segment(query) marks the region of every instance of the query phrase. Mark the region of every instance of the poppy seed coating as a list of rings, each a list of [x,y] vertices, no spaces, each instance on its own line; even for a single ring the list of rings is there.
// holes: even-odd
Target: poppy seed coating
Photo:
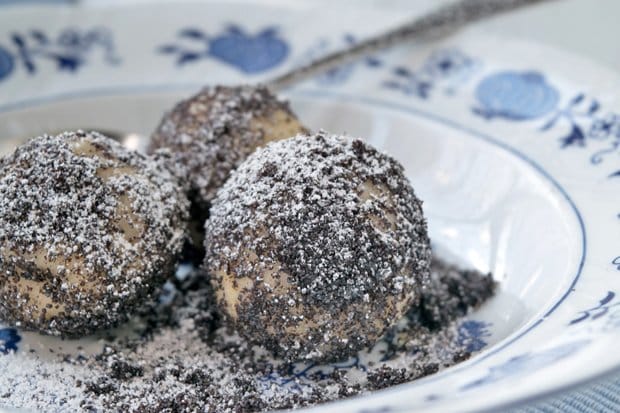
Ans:
[[[189,202],[169,171],[163,167],[166,162],[129,151],[116,142],[99,134],[79,132],[34,138],[0,161],[0,318],[5,322],[49,334],[78,337],[125,321],[130,313],[149,299],[170,273],[181,248],[185,234]]]
[[[428,281],[431,258],[431,251],[421,204],[415,195],[399,163],[358,139],[320,133],[271,143],[252,154],[231,176],[218,193],[212,204],[211,215],[206,224],[206,249],[205,266],[210,275],[220,309],[245,339],[266,347],[285,359],[329,360],[345,358],[361,348],[371,345],[419,299],[421,287]]]
[[[233,87],[218,86],[205,88],[195,95],[178,103],[170,112],[166,113],[156,130],[151,137],[150,152],[160,148],[170,148],[175,154],[179,176],[187,177],[192,201],[204,210],[208,209],[210,202],[233,170],[257,148],[271,141],[289,138],[305,131],[289,107],[288,102],[281,100],[264,86],[243,86]]]

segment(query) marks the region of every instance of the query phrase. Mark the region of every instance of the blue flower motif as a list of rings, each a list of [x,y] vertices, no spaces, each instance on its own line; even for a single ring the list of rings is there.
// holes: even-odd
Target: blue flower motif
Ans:
[[[0,328],[0,353],[7,354],[18,350],[17,343],[21,341],[21,338],[16,329],[12,328]]]
[[[280,387],[287,387],[293,390],[298,391],[309,385],[308,381],[313,380],[324,380],[337,371],[357,369],[365,372],[368,368],[362,363],[359,356],[354,356],[343,362],[338,362],[322,365],[314,362],[304,363],[288,363],[283,368],[277,369],[283,372],[282,374],[277,373],[275,368],[271,368],[271,372],[258,379],[268,387],[274,384]]]
[[[244,31],[237,27],[231,26],[228,31],[221,35],[214,38],[210,43],[209,55],[240,69],[246,73],[259,73],[267,70],[277,65],[285,59],[289,52],[289,48],[288,44],[277,36],[277,30],[273,27],[269,27],[263,30],[255,36],[248,35]]]
[[[611,137],[620,138],[620,114],[610,113],[606,115],[606,116],[594,119],[592,123],[589,131],[588,136],[594,139],[601,140],[607,139]]]
[[[594,165],[601,164],[608,155],[619,152],[620,146],[620,114],[614,113],[601,114],[601,105],[597,99],[588,97],[583,93],[578,93],[568,101],[565,107],[559,109],[545,121],[540,130],[544,132],[563,126],[566,133],[559,138],[561,149],[574,148],[586,148],[591,141],[598,141],[606,143],[606,147],[599,149],[590,156],[590,162]],[[620,169],[608,174],[609,178],[620,177]]]
[[[579,316],[574,319],[570,321],[569,325],[578,324],[587,320],[592,321],[603,317],[608,313],[610,309],[615,307],[620,306],[620,301],[613,302],[616,297],[616,293],[612,291],[608,291],[606,295],[600,300],[596,306],[589,308],[580,312]]]
[[[393,78],[384,82],[384,87],[402,92],[407,95],[415,96],[421,99],[426,99],[430,97],[431,91],[441,86],[446,94],[453,94],[456,88],[467,81],[478,65],[474,59],[457,49],[441,49],[432,53],[419,69],[413,69],[403,66],[399,66],[392,68],[392,72]]]
[[[374,69],[382,66],[383,62],[375,56],[369,56],[357,62],[347,63],[330,69],[316,77],[317,83],[324,86],[334,86],[343,84],[347,82],[355,72],[356,68],[363,67]],[[309,63],[326,55],[336,49],[349,47],[357,43],[356,37],[350,33],[346,33],[341,38],[331,39],[321,39],[315,44],[309,47],[295,63],[295,66],[301,66]]]
[[[1,80],[10,75],[14,68],[14,57],[7,50],[0,46],[0,80]]]
[[[544,132],[552,129],[561,122],[567,124],[569,132],[560,138],[560,144],[562,149],[570,147],[585,147],[588,134],[587,130],[584,125],[584,122],[591,122],[596,115],[600,108],[599,102],[595,99],[587,99],[584,93],[579,93],[568,101],[565,107],[557,110],[545,123],[540,129]]]
[[[459,324],[457,341],[458,345],[464,347],[467,351],[472,352],[479,351],[488,344],[482,339],[491,335],[488,329],[492,324],[486,322],[471,320],[467,320]]]
[[[432,78],[443,78],[458,77],[468,73],[470,69],[477,65],[474,59],[468,55],[457,49],[450,48],[448,49],[441,49],[432,53],[423,65],[422,71],[426,73]]]
[[[460,390],[466,390],[489,383],[496,382],[525,371],[534,371],[551,365],[575,353],[591,341],[589,340],[580,340],[563,344],[542,351],[525,353],[521,355],[513,357],[501,364],[490,368],[486,376],[466,384]]]
[[[476,89],[476,97],[481,106],[474,109],[474,113],[486,118],[501,117],[509,120],[518,121],[528,120],[542,117],[555,109],[559,101],[559,92],[547,82],[542,74],[535,72],[520,72],[506,71],[493,74],[483,79]]]
[[[213,58],[230,65],[247,74],[255,74],[269,70],[283,62],[289,54],[289,45],[282,39],[278,35],[276,28],[272,27],[267,27],[255,35],[250,35],[238,26],[231,25],[222,33],[212,37],[198,28],[185,28],[179,32],[179,37],[198,47],[189,48],[179,44],[169,44],[161,46],[158,50],[162,54],[176,55],[176,64],[180,66],[206,58]]]
[[[421,99],[427,99],[433,86],[433,82],[429,79],[426,78],[419,73],[414,72],[405,67],[400,66],[393,68],[392,72],[394,78],[383,83],[384,88],[400,91],[406,95],[416,96]]]
[[[121,61],[116,55],[112,35],[106,28],[96,28],[88,30],[81,30],[73,28],[65,28],[55,37],[48,36],[45,32],[38,30],[31,30],[27,32],[15,32],[11,34],[10,39],[15,50],[15,55],[14,59],[18,60],[29,74],[36,74],[39,60],[47,60],[55,63],[59,71],[75,72],[81,67],[87,63],[92,51],[96,49],[102,50],[105,62],[109,64],[117,64]],[[2,76],[2,61],[8,57],[4,56],[0,47],[0,80]],[[6,65],[5,71],[13,68]],[[6,56],[12,57],[6,52]]]

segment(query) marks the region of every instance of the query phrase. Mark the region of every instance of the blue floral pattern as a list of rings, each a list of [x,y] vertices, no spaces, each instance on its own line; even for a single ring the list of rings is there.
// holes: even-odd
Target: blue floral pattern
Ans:
[[[365,372],[368,368],[363,364],[357,355],[343,362],[324,365],[313,362],[309,363],[291,363],[286,366],[282,375],[274,371],[264,376],[261,380],[267,389],[273,384],[280,386],[285,386],[297,391],[308,385],[307,381],[312,379],[317,380],[324,380],[332,374],[337,371],[343,370],[358,369]]]
[[[271,69],[282,63],[287,57],[290,51],[288,43],[279,37],[277,29],[270,25],[254,35],[249,34],[239,26],[231,25],[223,32],[214,36],[209,35],[199,28],[184,28],[178,34],[178,42],[161,46],[157,49],[161,54],[175,56],[178,67],[208,58],[212,58],[227,64],[247,74],[257,74]]]
[[[588,100],[583,93],[579,93],[569,100],[565,107],[561,108],[554,113],[548,121],[539,129],[544,132],[556,127],[560,123],[565,123],[568,127],[569,132],[559,139],[562,149],[574,146],[584,147],[586,143],[587,130],[583,122],[591,122],[592,118],[599,110],[600,106],[597,100]]]
[[[383,61],[375,56],[369,56],[362,59],[358,62],[351,62],[331,69],[322,74],[319,74],[316,78],[317,83],[323,86],[332,86],[344,84],[349,80],[357,67],[379,68],[383,66]],[[358,42],[356,37],[349,33],[345,33],[342,38],[333,41],[323,38],[318,40],[318,42],[312,45],[303,53],[301,57],[294,66],[299,66],[307,64],[329,53],[335,48],[343,48],[351,46]]]
[[[594,151],[589,158],[591,165],[599,165],[612,153],[620,154],[620,114],[612,112],[601,115],[601,105],[597,99],[588,97],[583,93],[578,93],[568,100],[564,107],[559,107],[560,93],[538,72],[522,72],[506,71],[492,74],[482,79],[476,89],[476,97],[480,106],[473,108],[473,112],[487,119],[499,117],[512,121],[530,120],[548,116],[539,131],[544,132],[560,129],[566,131],[559,137],[560,149],[578,147],[585,148],[591,142],[605,143],[605,147]],[[620,178],[620,169],[608,173],[608,178]],[[620,271],[620,255],[611,261]]]
[[[468,351],[471,352],[476,352],[482,350],[488,343],[483,339],[491,336],[489,329],[492,325],[492,323],[472,320],[466,320],[460,324],[458,328],[458,332],[457,343]]]
[[[452,48],[438,50],[432,53],[420,67],[412,68],[400,65],[396,66],[387,66],[383,60],[376,56],[367,56],[359,61],[346,64],[332,69],[316,77],[316,81],[323,86],[333,86],[345,84],[352,76],[357,68],[381,69],[390,73],[390,77],[381,83],[384,88],[422,99],[428,99],[433,90],[441,89],[447,94],[454,94],[457,88],[465,83],[478,69],[480,65],[477,60],[457,49]],[[308,49],[296,65],[306,64],[330,52],[333,47],[330,41],[323,39]],[[344,34],[342,42],[337,46],[341,48],[350,46],[358,42],[352,34]]]
[[[120,60],[116,54],[114,42],[111,32],[104,28],[96,28],[88,30],[82,30],[74,28],[67,28],[62,30],[55,36],[51,36],[40,30],[33,30],[24,33],[16,32],[9,37],[14,50],[14,54],[0,47],[0,79],[9,75],[13,69],[13,62],[19,62],[29,75],[36,74],[41,61],[53,62],[59,71],[75,72],[81,67],[87,64],[98,50],[103,56],[103,61],[111,65],[119,64]]]
[[[403,66],[397,66],[390,69],[392,77],[383,83],[383,87],[422,99],[429,99],[431,91],[442,87],[445,93],[449,95],[454,94],[457,87],[465,83],[480,66],[475,59],[456,49],[442,49],[431,54],[419,69],[414,69]]]
[[[612,291],[608,291],[606,295],[594,306],[580,312],[578,314],[574,319],[570,321],[569,325],[583,324],[595,322],[598,320],[602,321],[596,327],[599,332],[611,332],[616,333],[620,328],[620,302],[616,293]]]
[[[12,54],[6,49],[0,46],[0,81],[5,78],[9,76],[12,72],[15,66],[14,62],[14,58]]]
[[[592,165],[602,164],[611,155],[620,151],[620,114],[612,112],[604,113],[598,100],[583,93],[565,96],[543,74],[536,71],[507,70],[488,74],[475,86],[476,105],[472,109],[475,114],[487,120],[524,121],[537,120],[540,132],[556,134],[560,149],[593,148],[589,160]],[[158,47],[158,54],[173,58],[176,66],[185,66],[206,59],[216,60],[249,75],[265,72],[282,64],[289,57],[291,47],[274,26],[268,26],[253,34],[238,26],[232,25],[212,36],[202,29],[190,27],[180,30],[175,41]],[[60,72],[75,73],[99,55],[105,64],[116,65],[120,62],[111,32],[104,28],[86,30],[67,28],[54,35],[38,30],[12,33],[8,41],[0,45],[0,83],[20,68],[32,76],[39,71],[43,62],[52,63]],[[422,100],[430,99],[436,93],[453,94],[479,71],[481,65],[478,60],[457,49],[436,50],[419,66],[390,66],[382,59],[374,56],[333,69],[317,78],[319,84],[327,86],[342,85],[350,79],[357,69],[380,69],[387,78],[380,84],[385,89]],[[526,371],[549,366],[577,352],[590,341],[583,340],[560,344],[549,349],[532,351],[511,358],[499,365],[491,366],[484,376],[463,386],[461,391],[504,379]],[[273,371],[262,379],[266,387],[275,384],[301,390],[305,379],[323,379],[334,371],[352,369],[367,369],[358,356],[343,362],[325,366],[314,364],[290,364],[282,375]],[[581,325],[598,320],[608,320],[616,328],[620,328],[620,301],[615,291],[608,291],[596,304],[578,313],[568,324]],[[457,343],[472,352],[479,351],[487,345],[491,324],[468,319],[459,325]],[[15,328],[0,328],[0,353],[6,354],[18,350],[18,344],[22,339]],[[304,58],[309,61],[327,52],[331,45],[326,39],[309,48]],[[386,413],[396,411],[388,406],[360,410],[360,413]],[[335,42],[347,46],[357,42],[354,36],[347,33]],[[620,256],[616,256],[610,263],[620,271]],[[620,170],[612,170],[607,176],[611,178],[620,177]],[[383,360],[389,359],[390,354],[386,353]],[[431,400],[438,396],[427,396]]]
[[[505,379],[515,375],[524,371],[532,371],[549,366],[575,353],[588,344],[591,340],[579,340],[574,342],[564,343],[545,350],[534,352],[530,352],[510,358],[504,363],[491,367],[486,376],[468,383],[462,386],[461,390],[467,390],[485,384]]]
[[[21,337],[16,329],[12,328],[0,328],[0,353],[7,354],[18,350],[17,343],[21,341]]]
[[[292,363],[287,365],[282,369],[275,370],[264,376],[261,381],[267,389],[274,384],[278,386],[288,387],[294,391],[302,391],[304,387],[309,386],[309,380],[324,380],[336,371],[356,369],[362,371],[368,371],[368,366],[365,361],[366,357],[363,352],[342,362],[326,364],[312,363]],[[459,326],[455,344],[471,352],[477,352],[484,348],[487,344],[484,339],[491,336],[489,329],[493,323],[473,320],[465,320]],[[389,344],[398,340],[398,334],[392,330],[376,343],[370,353],[381,354],[380,361],[384,362],[393,359],[396,355]]]
[[[473,109],[475,113],[488,119],[499,117],[514,121],[523,121],[542,117],[555,109],[559,100],[559,92],[547,82],[543,75],[535,71],[523,72],[504,71],[490,75],[484,78],[476,88],[475,94],[480,106]]]
[[[573,325],[581,323],[585,321],[593,321],[597,319],[601,318],[608,314],[609,310],[615,307],[620,306],[620,301],[614,301],[616,298],[616,293],[612,291],[608,291],[606,295],[599,302],[596,306],[587,309],[580,312],[578,316],[574,319],[570,321],[569,325]]]
[[[571,147],[587,147],[589,142],[599,142],[607,144],[605,148],[596,150],[590,157],[591,164],[596,165],[601,164],[607,156],[613,153],[617,153],[620,146],[620,115],[612,112],[602,115],[599,101],[593,98],[589,98],[582,92],[570,99],[566,107],[559,110],[541,127],[541,131],[547,131],[555,128],[558,124],[563,123],[568,126],[568,133],[560,138],[560,146],[564,149]],[[609,177],[620,177],[620,170],[609,173]]]

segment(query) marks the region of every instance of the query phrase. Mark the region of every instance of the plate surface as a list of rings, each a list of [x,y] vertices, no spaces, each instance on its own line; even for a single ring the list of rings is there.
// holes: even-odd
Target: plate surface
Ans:
[[[313,411],[355,412],[460,411],[494,407],[528,399],[597,377],[620,366],[616,342],[620,332],[620,212],[616,196],[620,178],[620,103],[614,93],[620,86],[617,76],[572,56],[536,45],[488,37],[473,28],[438,42],[400,48],[333,71],[287,92],[298,115],[311,127],[362,137],[401,160],[419,196],[424,199],[432,240],[442,252],[483,271],[492,271],[501,287],[497,296],[468,318],[476,327],[480,352],[470,360],[432,376],[367,396],[316,407]],[[293,7],[245,5],[243,14],[236,5],[214,3],[205,6],[187,4],[150,7],[83,9],[59,8],[5,9],[0,16],[0,137],[10,139],[60,129],[85,127],[150,133],[163,111],[204,84],[257,83],[322,53],[344,46],[402,20],[402,13],[356,10],[336,14],[301,3]],[[1,352],[17,351],[16,363],[32,348],[84,346],[94,348],[101,344],[95,339],[66,342],[6,328],[0,330]],[[321,19],[320,32],[302,24],[309,19]]]

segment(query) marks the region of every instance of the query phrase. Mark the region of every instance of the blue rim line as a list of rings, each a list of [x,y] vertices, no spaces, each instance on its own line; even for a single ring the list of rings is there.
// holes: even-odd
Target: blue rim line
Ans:
[[[551,183],[561,194],[568,203],[576,216],[581,232],[582,249],[580,260],[577,271],[568,289],[552,307],[540,318],[526,329],[510,339],[475,358],[469,365],[474,365],[479,363],[509,346],[527,334],[539,325],[559,307],[574,290],[583,270],[587,252],[587,244],[584,221],[575,203],[564,188],[545,170],[533,160],[509,145],[490,136],[435,114],[412,108],[405,105],[367,97],[315,90],[299,90],[292,93],[298,95],[324,98],[329,97],[356,103],[361,103],[388,108],[400,112],[414,115],[434,121],[460,131],[491,144],[504,150],[525,162]],[[156,92],[177,91],[187,88],[200,88],[202,84],[191,83],[170,85],[146,86],[141,85],[91,90],[61,94],[36,99],[26,100],[10,104],[0,105],[0,113],[75,98],[79,98],[103,96],[112,96],[119,93],[126,94],[130,92]],[[441,377],[430,377],[423,379],[427,382],[433,381]]]

